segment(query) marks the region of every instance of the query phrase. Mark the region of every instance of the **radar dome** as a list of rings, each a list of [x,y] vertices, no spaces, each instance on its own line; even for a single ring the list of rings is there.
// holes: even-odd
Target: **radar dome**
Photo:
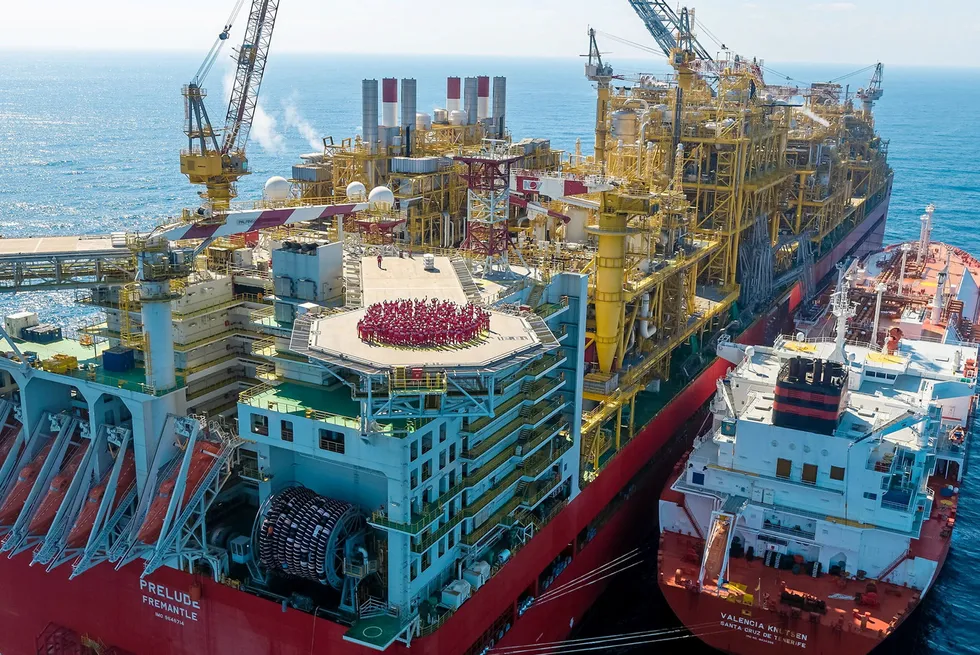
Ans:
[[[393,193],[389,188],[382,186],[373,188],[368,197],[371,209],[383,211],[390,210],[394,205],[395,198]]]
[[[360,201],[365,199],[367,192],[365,185],[357,180],[348,184],[346,188],[346,195],[348,199]]]
[[[275,176],[268,179],[264,187],[264,196],[266,200],[273,201],[283,201],[288,199],[291,191],[291,186],[287,179],[280,176]]]

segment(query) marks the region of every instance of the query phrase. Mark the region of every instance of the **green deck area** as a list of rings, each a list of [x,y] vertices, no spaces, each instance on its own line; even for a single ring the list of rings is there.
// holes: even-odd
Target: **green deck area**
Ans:
[[[269,385],[248,399],[248,404],[263,409],[321,420],[349,427],[360,427],[360,403],[351,398],[349,388],[345,386],[330,391],[325,387],[308,385],[291,382],[285,382],[275,386]]]
[[[354,623],[344,636],[345,640],[364,645],[377,650],[384,650],[392,644],[398,636],[402,627],[398,618],[384,614],[376,616],[360,619]]]
[[[141,393],[151,393],[145,385],[145,369],[138,365],[131,370],[123,372],[105,372],[102,367],[101,354],[110,347],[106,340],[89,345],[83,345],[79,341],[65,338],[57,341],[43,344],[16,339],[11,340],[25,357],[34,352],[38,361],[35,366],[40,367],[43,360],[49,359],[56,355],[64,355],[77,358],[79,368],[68,372],[65,376]],[[0,342],[0,348],[12,350],[9,342],[3,338]],[[184,382],[179,376],[177,382],[178,387],[183,386]],[[171,390],[160,390],[159,394],[165,393]]]

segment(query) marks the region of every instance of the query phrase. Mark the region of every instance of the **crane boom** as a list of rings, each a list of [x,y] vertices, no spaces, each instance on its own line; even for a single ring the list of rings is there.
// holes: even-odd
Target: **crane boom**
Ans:
[[[691,23],[691,15],[685,7],[678,15],[666,2],[655,0],[629,0],[629,3],[644,23],[647,29],[667,56],[673,59],[675,51],[679,49],[692,54],[694,59],[709,61],[713,60],[707,51],[693,35]],[[679,39],[675,38],[675,34],[679,35]]]
[[[226,212],[236,194],[235,182],[249,172],[245,148],[255,113],[278,10],[279,0],[252,0],[246,31],[242,45],[235,53],[236,71],[224,126],[219,145],[219,133],[212,126],[204,102],[206,93],[201,85],[214,63],[224,41],[228,39],[231,24],[245,0],[236,0],[235,9],[191,83],[184,87],[187,149],[181,153],[181,172],[187,175],[191,183],[205,185],[207,190],[204,195],[215,212]]]
[[[238,65],[227,112],[222,153],[226,155],[244,150],[252,124],[274,29],[278,8],[279,0],[253,0],[243,44],[238,53]]]

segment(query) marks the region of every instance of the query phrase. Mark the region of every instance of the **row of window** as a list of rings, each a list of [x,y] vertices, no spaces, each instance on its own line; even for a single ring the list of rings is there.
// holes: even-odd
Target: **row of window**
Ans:
[[[411,489],[416,489],[420,482],[425,482],[432,476],[432,464],[433,460],[427,460],[422,463],[421,469],[415,468],[411,473]],[[449,464],[455,462],[457,455],[456,444],[450,444],[448,450],[444,450],[439,453],[438,464],[438,470],[441,471]],[[453,486],[456,481],[450,481],[449,486]],[[455,470],[450,474],[455,478]]]
[[[432,548],[428,548],[418,560],[412,561],[410,568],[410,580],[414,581],[419,575],[430,567],[432,562]],[[437,557],[441,558],[445,555],[446,551],[454,547],[456,543],[456,529],[450,530],[447,536],[439,540],[436,547],[437,553]]]
[[[345,453],[345,433],[321,427],[318,434],[318,445],[320,449],[341,454]],[[261,414],[251,414],[251,433],[269,437],[269,417]],[[282,441],[289,442],[294,442],[294,430],[292,421],[281,420],[280,435]]]
[[[421,446],[421,456],[432,450],[433,440],[433,436],[431,432],[426,432],[420,440],[413,440],[410,446],[410,458],[413,462],[417,460],[420,455],[420,444]],[[447,425],[444,421],[440,426],[439,431],[439,443],[445,442],[448,436]]]
[[[871,378],[877,378],[893,381],[897,378],[896,374],[885,373],[871,370],[866,370],[865,373],[866,377]]]
[[[790,479],[793,465],[791,460],[778,457],[776,467],[776,477],[783,479]],[[801,480],[805,483],[810,484],[817,484],[818,465],[814,464],[804,463]],[[831,466],[829,475],[830,479],[843,482],[845,473],[845,467]]]

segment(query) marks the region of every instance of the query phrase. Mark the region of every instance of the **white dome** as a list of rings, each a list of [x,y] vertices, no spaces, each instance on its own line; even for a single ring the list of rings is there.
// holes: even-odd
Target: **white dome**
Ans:
[[[449,120],[451,125],[458,126],[466,124],[468,116],[466,111],[460,110],[453,110],[449,115]]]
[[[273,201],[283,201],[289,198],[291,191],[291,184],[284,178],[280,176],[275,176],[268,179],[264,187],[264,196],[266,200]]]
[[[416,113],[416,129],[420,131],[427,131],[431,130],[432,124],[432,118],[429,114],[425,113]]]
[[[393,193],[389,188],[382,186],[373,188],[368,197],[371,209],[383,211],[389,210],[394,207],[395,198]]]
[[[357,181],[355,181],[348,184],[346,188],[346,198],[353,200],[363,200],[366,196],[367,192],[364,184]]]

